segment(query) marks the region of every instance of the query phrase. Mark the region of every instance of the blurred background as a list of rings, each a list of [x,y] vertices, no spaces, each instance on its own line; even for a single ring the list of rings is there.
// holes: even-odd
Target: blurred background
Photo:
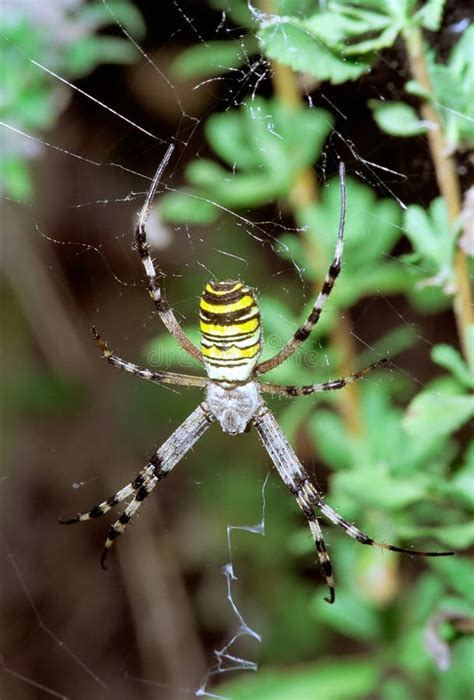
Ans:
[[[89,509],[127,483],[201,399],[200,390],[158,387],[113,370],[102,361],[88,329],[93,323],[120,356],[141,365],[202,373],[174,347],[153,310],[133,243],[133,228],[153,175],[169,143],[176,145],[149,227],[149,241],[165,275],[166,292],[185,328],[196,341],[198,296],[208,278],[242,278],[260,292],[267,336],[266,357],[280,347],[301,321],[328,266],[336,237],[339,203],[337,172],[339,159],[346,161],[348,184],[347,272],[313,339],[294,360],[271,375],[271,381],[306,384],[336,377],[388,354],[391,363],[340,397],[329,396],[269,401],[307,470],[336,509],[378,539],[429,550],[464,550],[472,546],[473,456],[468,370],[461,358],[448,269],[449,243],[439,249],[438,268],[423,250],[420,229],[431,235],[444,214],[435,208],[420,224],[415,221],[439,194],[425,127],[399,138],[374,120],[374,100],[405,100],[415,109],[418,99],[403,92],[411,73],[401,40],[372,53],[369,69],[352,79],[286,73],[259,53],[254,26],[266,24],[242,2],[98,2],[3,2],[2,21],[2,400],[1,547],[1,698],[181,698],[213,692],[210,697],[291,699],[412,698],[453,700],[472,697],[474,583],[468,557],[422,560],[362,547],[331,526],[324,527],[336,577],[336,604],[328,606],[310,535],[295,502],[272,469],[254,431],[231,439],[214,426],[148,500],[110,554],[105,573],[98,564],[108,528],[119,513],[66,529],[56,520]],[[238,180],[260,143],[245,118],[278,133],[286,117],[277,104],[294,91],[315,123],[286,120],[293,151],[276,154],[272,171]],[[439,30],[425,33],[434,58],[445,64],[473,17],[470,3],[447,1]],[[473,171],[466,135],[452,150],[463,192]],[[274,7],[282,16],[326,9],[326,2]],[[216,656],[241,631],[221,665],[235,673],[214,673]],[[251,526],[259,532],[232,530],[229,548],[227,526]],[[231,168],[233,146],[247,163]],[[231,562],[235,579],[222,572]],[[247,110],[241,122],[228,118]]]

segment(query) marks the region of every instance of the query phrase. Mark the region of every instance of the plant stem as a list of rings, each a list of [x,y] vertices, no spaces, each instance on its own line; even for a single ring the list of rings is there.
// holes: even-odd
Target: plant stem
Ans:
[[[449,148],[445,138],[443,123],[435,105],[427,99],[423,99],[420,108],[422,117],[429,124],[428,135],[428,141],[435,169],[438,186],[441,194],[445,200],[449,219],[453,232],[458,224],[461,210],[461,191],[454,158],[449,152]],[[453,305],[461,348],[468,363],[472,361],[472,355],[469,351],[468,331],[473,322],[473,315],[472,292],[469,277],[469,273],[466,255],[460,247],[456,245],[454,268],[456,288]],[[412,26],[404,32],[404,39],[412,75],[421,87],[425,95],[433,95],[433,89],[427,63],[423,38],[421,31],[418,27]]]
[[[304,107],[300,89],[294,72],[286,66],[272,60],[274,92],[278,99],[290,109],[298,110]],[[331,340],[338,349],[341,357],[340,365],[342,374],[346,375],[356,372],[355,351],[349,319],[340,315],[335,327],[331,332]],[[296,210],[319,201],[319,188],[314,172],[311,168],[304,168],[297,173],[289,198],[292,209]],[[360,435],[362,431],[359,388],[356,382],[348,385],[339,397],[338,408],[347,428],[350,433]],[[317,259],[320,254],[313,241],[303,231],[301,234],[307,258],[311,260]],[[273,0],[260,0],[259,4],[262,11],[274,15]],[[321,281],[314,283],[314,292],[318,294]]]

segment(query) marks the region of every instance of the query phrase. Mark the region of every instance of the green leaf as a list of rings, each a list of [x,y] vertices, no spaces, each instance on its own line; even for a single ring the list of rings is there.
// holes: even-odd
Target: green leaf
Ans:
[[[311,610],[316,616],[317,622],[324,622],[334,630],[343,635],[367,642],[379,640],[382,631],[380,618],[374,608],[359,598],[354,597],[353,592],[342,589],[337,591],[337,603],[333,606],[329,606],[322,598],[319,591],[311,604]]]
[[[431,202],[428,211],[417,205],[409,205],[404,214],[403,227],[414,248],[414,252],[409,261],[418,263],[424,274],[423,284],[442,287],[446,294],[452,293],[454,286],[454,275],[453,271],[455,244],[455,238],[449,221],[445,199],[438,197]]]
[[[235,700],[306,700],[310,698],[324,698],[324,700],[358,700],[371,694],[377,681],[379,672],[372,661],[366,661],[361,658],[356,661],[345,659],[341,662],[331,661],[320,663],[312,668],[303,669],[293,672],[274,670],[259,670],[258,674],[251,676],[243,676],[232,682],[218,686],[217,691],[220,695],[228,696]]]
[[[210,41],[204,44],[197,44],[183,51],[174,62],[172,68],[177,77],[184,79],[209,77],[222,75],[232,69],[238,68],[245,64],[258,49],[258,44],[254,36],[241,37],[238,41]]]
[[[369,100],[368,105],[372,110],[375,121],[382,130],[391,135],[407,137],[426,133],[427,129],[426,125],[418,116],[415,110],[410,106],[402,102],[373,100]]]
[[[141,38],[145,35],[146,27],[144,20],[139,10],[131,2],[120,2],[108,0],[107,4],[100,2],[89,3],[79,7],[77,14],[77,19],[81,24],[86,26],[89,32],[97,30],[109,25],[121,24],[131,35],[137,39]]]
[[[457,430],[474,417],[474,396],[462,395],[453,395],[437,389],[428,389],[419,393],[409,405],[403,424],[405,429],[410,435],[419,436],[430,434],[435,430],[438,436],[447,435]]]
[[[139,55],[137,49],[131,44],[125,40],[113,37],[98,36],[88,36],[73,44],[69,47],[64,57],[64,66],[70,76],[77,77],[82,77],[90,72],[97,66],[102,63],[116,64],[131,63],[135,61]]]
[[[431,356],[434,362],[450,371],[459,382],[469,388],[474,388],[474,378],[459,352],[451,346],[445,344],[441,344],[436,346],[432,349]]]
[[[279,23],[271,23],[267,26],[262,25],[257,34],[262,46],[262,49],[268,58],[274,59],[296,71],[307,73],[322,81],[328,80],[334,84],[339,84],[349,80],[354,80],[370,70],[371,60],[355,57],[348,58],[338,54],[333,50],[327,47],[303,24],[294,18],[286,21],[282,19]]]
[[[474,568],[471,560],[457,556],[443,558],[434,558],[429,560],[430,565],[444,580],[451,588],[469,601],[471,605],[474,605]]]
[[[12,156],[10,157],[4,157],[0,164],[0,183],[7,195],[19,201],[27,202],[31,197],[33,192],[32,183],[28,167],[24,160],[18,157]]]
[[[415,20],[425,28],[431,31],[439,31],[441,24],[446,0],[426,0],[423,5],[414,15]]]
[[[214,203],[194,193],[182,191],[169,193],[160,198],[159,208],[160,216],[163,220],[169,223],[185,223],[201,225],[206,225],[215,221],[220,216],[220,210]]]
[[[377,469],[372,465],[354,465],[351,471],[340,471],[332,477],[332,485],[337,492],[344,493],[350,498],[356,499],[361,505],[385,510],[400,510],[423,499],[427,495],[428,480],[423,474],[413,475],[410,480],[392,477],[387,470]]]
[[[474,522],[468,522],[451,525],[444,525],[436,527],[404,526],[400,527],[399,534],[404,540],[408,541],[420,538],[434,538],[451,549],[457,551],[467,548],[474,544]]]

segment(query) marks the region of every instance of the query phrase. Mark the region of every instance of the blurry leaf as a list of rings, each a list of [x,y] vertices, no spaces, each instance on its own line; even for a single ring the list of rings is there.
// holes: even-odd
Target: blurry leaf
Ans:
[[[451,646],[451,664],[448,672],[441,675],[440,682],[440,698],[452,699],[472,698],[473,678],[472,671],[474,667],[474,636],[466,636],[458,639],[453,642]]]
[[[209,5],[218,11],[225,12],[232,20],[236,26],[249,28],[250,29],[255,29],[256,23],[254,15],[250,10],[248,0],[209,0]]]
[[[205,225],[213,222],[220,216],[220,209],[212,202],[200,197],[193,193],[188,193],[184,192],[170,192],[160,198],[159,205],[160,218],[164,221],[170,223],[185,223],[201,225]]]
[[[425,28],[431,31],[438,31],[441,25],[442,18],[446,0],[426,0],[420,8],[414,15],[415,19]]]
[[[414,475],[409,480],[392,478],[386,469],[384,473],[380,468],[376,471],[371,465],[356,465],[350,472],[341,471],[333,475],[332,483],[337,492],[344,492],[350,497],[356,498],[360,504],[385,510],[397,510],[402,509],[426,497],[428,481],[422,474]]]
[[[32,181],[26,164],[21,158],[13,156],[9,158],[4,157],[0,163],[0,182],[8,196],[19,201],[27,201],[32,196]]]
[[[376,610],[367,603],[344,589],[338,589],[336,603],[332,606],[328,605],[320,596],[320,592],[314,599],[311,608],[314,612],[318,621],[323,621],[334,630],[345,636],[368,642],[379,639],[382,631],[380,618]]]
[[[245,64],[250,59],[251,55],[258,51],[258,44],[254,36],[248,35],[237,40],[221,41],[211,41],[201,44],[197,44],[183,51],[173,63],[173,70],[178,78],[184,79],[212,77],[221,75],[233,68],[238,68]]]
[[[338,84],[350,80],[354,80],[370,70],[370,61],[357,57],[348,58],[325,46],[317,36],[311,32],[311,28],[296,18],[289,17],[274,23],[262,24],[257,34],[266,56],[288,66],[294,70],[309,74],[321,81],[329,80],[332,84]]]
[[[70,46],[64,57],[64,67],[68,74],[76,78],[82,77],[90,72],[100,64],[131,63],[135,61],[139,55],[137,49],[131,44],[125,40],[113,37],[97,36],[90,36],[83,38]]]
[[[217,690],[219,694],[228,696],[235,700],[308,700],[312,698],[320,698],[326,700],[350,700],[368,696],[373,690],[377,682],[379,673],[372,661],[357,660],[356,662],[345,659],[340,662],[332,662],[320,663],[311,669],[303,669],[293,672],[284,672],[276,670],[261,670],[254,676],[243,676],[232,682],[218,686]]]
[[[409,258],[410,262],[417,262],[427,278],[429,274],[431,279],[425,279],[423,283],[442,287],[446,293],[453,293],[453,267],[455,244],[455,238],[452,232],[447,212],[446,204],[444,198],[438,197],[431,202],[428,211],[417,205],[409,205],[404,214],[403,227],[414,248],[415,253]]]
[[[455,497],[469,507],[474,508],[474,441],[471,442],[466,451],[466,461],[463,466],[445,486],[447,493]]]
[[[415,110],[410,106],[402,102],[373,100],[369,100],[368,105],[372,110],[375,121],[382,130],[391,135],[398,136],[412,136],[426,133],[427,129],[426,125],[419,118]]]
[[[423,99],[433,102],[445,125],[445,137],[451,151],[458,150],[468,150],[474,143],[474,54],[472,47],[474,40],[474,25],[470,24],[463,33],[453,48],[446,64],[436,63],[433,50],[426,49],[426,56],[433,90],[427,94],[418,83],[412,80],[405,85],[406,91]]]
[[[443,558],[433,558],[429,560],[430,567],[437,572],[451,588],[469,601],[471,605],[474,605],[474,566],[471,560],[457,556]]]
[[[413,535],[415,537],[434,536],[440,542],[446,545],[452,549],[459,550],[469,548],[474,542],[474,522],[461,523],[463,524],[445,525],[434,528],[419,527],[409,528],[402,528],[403,537],[409,538]]]
[[[353,465],[355,457],[355,449],[353,443],[353,439],[348,432],[340,416],[332,412],[320,409],[308,421],[308,426],[315,448],[325,462],[335,469],[343,468],[348,469]]]
[[[474,417],[474,396],[451,393],[449,383],[444,383],[443,389],[427,389],[419,393],[412,401],[408,407],[403,423],[404,427],[410,435],[419,436],[430,434],[435,430],[438,436],[447,435],[457,430]]]
[[[444,344],[439,344],[434,347],[431,353],[431,356],[434,362],[452,372],[453,376],[462,384],[469,388],[474,388],[474,378],[459,352],[451,346]]]
[[[77,10],[77,20],[86,27],[88,31],[95,31],[109,25],[122,25],[134,38],[139,39],[143,37],[146,30],[146,26],[143,18],[139,10],[130,2],[123,2],[111,0],[107,0],[106,4],[100,1],[81,5]]]
[[[384,681],[381,690],[380,700],[418,700],[417,696],[415,695],[408,682],[399,678],[395,678],[391,677]]]

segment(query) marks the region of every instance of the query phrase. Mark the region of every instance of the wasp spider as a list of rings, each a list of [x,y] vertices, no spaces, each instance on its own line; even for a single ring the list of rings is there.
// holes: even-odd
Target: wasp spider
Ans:
[[[263,342],[259,307],[253,290],[239,281],[211,281],[206,285],[200,300],[201,348],[195,347],[184,333],[160,286],[157,270],[151,256],[146,237],[146,221],[161,175],[173,152],[170,146],[156,174],[139,217],[136,232],[136,246],[147,276],[149,294],[164,325],[182,347],[205,368],[207,378],[141,368],[115,355],[93,327],[92,331],[103,357],[111,365],[139,377],[160,384],[201,387],[207,391],[205,399],[151,457],[133,481],[87,512],[61,522],[67,524],[86,521],[103,515],[116,505],[130,499],[117,521],[110,527],[101,560],[104,569],[106,554],[159,481],[163,479],[192,447],[212,423],[217,421],[224,432],[233,435],[241,433],[253,425],[283,481],[295,498],[307,521],[313,537],[317,553],[329,590],[328,603],[334,603],[335,595],[332,568],[315,509],[360,543],[412,555],[439,556],[453,553],[416,551],[376,541],[344,519],[327,504],[310,479],[262,397],[262,393],[295,397],[342,388],[385,362],[380,360],[349,376],[321,383],[304,386],[285,386],[261,382],[257,377],[281,364],[307,339],[317,322],[341,269],[345,212],[345,192],[344,165],[340,165],[341,212],[335,254],[319,294],[307,319],[274,357],[259,363]]]

